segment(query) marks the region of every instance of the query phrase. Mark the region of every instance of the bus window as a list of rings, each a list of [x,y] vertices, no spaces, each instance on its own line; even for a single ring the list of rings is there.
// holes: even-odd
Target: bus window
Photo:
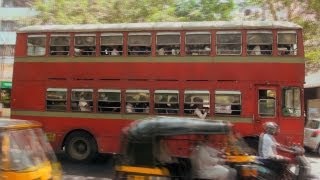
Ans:
[[[150,97],[149,90],[126,90],[126,112],[129,113],[149,113],[149,105]]]
[[[259,90],[259,96],[258,105],[259,115],[262,117],[273,117],[275,116],[276,102],[276,91],[274,90]]]
[[[151,33],[129,33],[128,40],[128,55],[133,56],[147,56],[151,55]]]
[[[239,91],[216,91],[215,94],[215,113],[221,115],[240,115],[241,113],[241,92]]]
[[[202,111],[210,110],[210,95],[209,91],[199,91],[187,90],[185,91],[184,100],[184,114],[189,115],[194,114],[195,109],[197,108],[201,110]]]
[[[102,34],[101,35],[101,55],[107,56],[106,55],[118,56],[122,55],[123,51],[123,34],[121,33],[104,33]]]
[[[224,32],[220,31],[222,32],[217,32],[217,37],[216,41],[217,47],[217,54],[220,55],[240,55],[242,50],[242,46],[241,45],[242,41],[242,37],[241,32]]]
[[[95,55],[96,47],[96,39],[95,34],[76,34],[75,37],[75,56],[91,56]]]
[[[189,32],[187,33],[186,34],[186,46],[185,50],[187,55],[210,55],[211,47],[211,36],[210,32]]]
[[[30,56],[44,56],[46,52],[46,36],[44,35],[30,35],[28,36],[27,51],[27,55]]]
[[[121,94],[120,90],[101,89],[99,89],[98,92],[98,98],[99,96],[98,103],[98,111],[101,112],[115,112],[119,113],[121,108]]]
[[[271,55],[272,53],[273,36],[271,31],[248,31],[247,40],[247,54],[250,55]]]
[[[68,35],[64,35],[58,34],[60,35],[53,35],[55,34],[51,35],[50,44],[50,55],[56,56],[55,55],[61,56],[65,56],[69,54],[70,40],[70,36]]]
[[[156,46],[157,51],[157,55],[161,56],[164,55],[180,55],[180,34],[179,32],[173,33],[175,32],[163,32],[161,33],[157,33],[157,48]]]
[[[301,109],[300,92],[300,88],[296,87],[287,87],[282,89],[282,110],[283,116],[289,116],[300,117],[301,115]]]
[[[278,55],[282,55],[280,56],[287,55],[297,55],[297,36],[295,31],[281,31],[279,32],[278,33]]]
[[[177,90],[156,90],[155,93],[154,101],[155,103],[155,113],[158,114],[178,114],[179,110],[179,94]]]
[[[65,111],[67,110],[66,106],[67,100],[67,89],[61,88],[48,88],[46,94],[46,107],[47,111]]]
[[[77,111],[92,112],[93,108],[93,90],[91,89],[72,89],[71,94],[71,110],[73,111]]]

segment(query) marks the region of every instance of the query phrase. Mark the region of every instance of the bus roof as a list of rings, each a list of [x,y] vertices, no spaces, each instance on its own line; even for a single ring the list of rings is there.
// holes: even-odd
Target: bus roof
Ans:
[[[41,127],[41,125],[40,124],[33,121],[21,120],[14,119],[10,119],[0,118],[0,132],[1,130],[16,129],[25,129],[30,128]]]
[[[203,21],[201,22],[162,22],[140,23],[130,23],[108,24],[89,24],[67,25],[36,25],[32,26],[24,27],[18,30],[18,32],[23,33],[51,32],[95,32],[99,31],[103,32],[108,31],[137,31],[160,30],[197,30],[220,29],[276,29],[301,29],[302,27],[296,24],[286,21]]]

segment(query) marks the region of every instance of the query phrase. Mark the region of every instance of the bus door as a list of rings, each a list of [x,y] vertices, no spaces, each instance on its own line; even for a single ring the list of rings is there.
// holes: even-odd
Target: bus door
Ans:
[[[278,123],[278,117],[277,110],[279,103],[278,104],[279,101],[278,86],[262,86],[258,85],[257,87],[256,85],[256,92],[255,105],[256,107],[254,119],[256,132],[262,132],[263,128],[262,126],[265,122],[270,121],[272,121]]]

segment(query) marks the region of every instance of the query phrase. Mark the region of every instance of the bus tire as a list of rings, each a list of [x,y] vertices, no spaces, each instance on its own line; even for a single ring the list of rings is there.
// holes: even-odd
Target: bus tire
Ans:
[[[97,144],[93,136],[88,133],[79,131],[76,131],[67,136],[65,143],[65,148],[67,156],[73,161],[80,162],[87,162],[92,160],[96,157],[97,153]]]

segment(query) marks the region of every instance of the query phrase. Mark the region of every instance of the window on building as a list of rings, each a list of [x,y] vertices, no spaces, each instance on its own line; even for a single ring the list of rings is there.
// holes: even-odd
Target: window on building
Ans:
[[[231,32],[233,31],[228,32],[224,32],[220,31],[221,32],[217,32],[216,47],[217,45],[217,54],[220,55],[240,55],[242,50],[242,45],[241,47],[242,39],[241,32]]]
[[[209,91],[204,91],[190,90],[186,90],[184,96],[184,114],[194,114],[195,109],[197,108],[202,111],[209,111],[210,109],[210,95]]]
[[[178,114],[179,112],[179,92],[176,90],[157,90],[156,89],[154,98],[155,108],[155,113],[158,114]]]
[[[62,34],[57,35],[53,34],[51,35],[50,44],[50,55],[57,56],[64,56],[69,55],[70,40],[70,36],[67,34],[64,35]]]
[[[282,89],[282,112],[284,116],[289,116],[300,117],[301,115],[301,104],[300,97],[301,93],[300,92],[300,88],[296,87],[287,87]]]
[[[189,32],[187,33],[186,34],[186,48],[185,50],[187,55],[210,55],[211,49],[211,36],[210,32]]]
[[[29,35],[28,37],[27,50],[27,55],[30,56],[44,56],[46,53],[46,36],[44,35]]]
[[[262,89],[258,91],[259,95],[258,93],[259,100],[258,98],[258,108],[259,112],[258,112],[261,117],[274,117],[276,112],[276,91],[272,89]]]
[[[151,55],[151,33],[129,33],[128,40],[128,54],[131,56],[147,56]]]
[[[247,38],[247,54],[250,55],[271,55],[272,53],[273,35],[271,31],[248,31]]]
[[[2,2],[1,6],[4,7],[14,7],[14,2],[11,0],[2,0]],[[1,2],[1,1],[0,0],[0,2]]]
[[[121,109],[121,92],[120,90],[108,89],[99,89],[98,92],[98,111],[101,112],[108,112],[119,113]]]
[[[15,31],[18,27],[17,21],[9,20],[1,20],[0,23],[1,21],[0,25],[1,31]]]
[[[63,88],[48,88],[46,94],[46,107],[47,111],[66,111],[67,109],[67,89]]]
[[[118,56],[122,55],[123,51],[123,34],[121,33],[105,33],[101,34],[101,55],[108,56],[106,55]]]
[[[157,48],[156,46],[157,51],[157,55],[161,56],[166,55],[180,55],[180,33],[178,32],[160,32],[162,33],[157,33]]]
[[[287,55],[297,55],[297,36],[295,31],[282,31],[278,32],[278,55],[284,56]]]
[[[95,56],[96,48],[96,39],[95,34],[76,34],[75,37],[75,56]]]
[[[150,97],[149,90],[126,90],[125,98],[126,102],[126,113],[149,113],[149,107]]]
[[[241,101],[241,92],[239,91],[216,91],[215,94],[215,114],[222,115],[240,115],[242,110]]]
[[[74,111],[91,112],[93,111],[93,90],[91,89],[72,89],[71,94],[71,110]]]
[[[14,54],[15,46],[13,45],[0,45],[0,57],[7,56],[14,56]]]

